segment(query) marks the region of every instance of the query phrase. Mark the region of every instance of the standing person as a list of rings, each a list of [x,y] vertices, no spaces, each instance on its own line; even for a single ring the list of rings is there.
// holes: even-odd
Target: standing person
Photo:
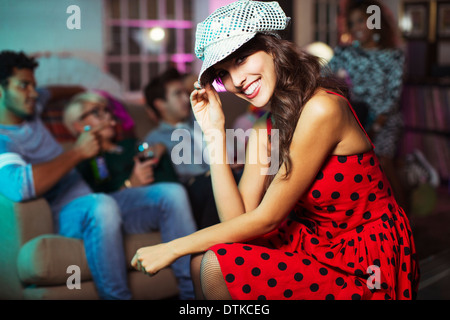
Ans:
[[[127,139],[120,141],[114,141],[116,123],[108,106],[106,99],[94,92],[86,92],[75,96],[65,108],[63,117],[65,125],[74,136],[78,137],[88,128],[96,132],[99,139],[103,157],[108,173],[108,178],[101,181],[95,177],[92,168],[92,159],[85,160],[77,165],[77,169],[95,192],[101,192],[109,194],[118,204],[123,218],[124,229],[125,233],[144,233],[154,230],[160,230],[163,243],[193,233],[196,229],[190,208],[188,196],[183,186],[175,182],[176,178],[163,146],[155,146],[153,159],[140,160],[139,156],[150,150],[139,153],[137,147],[138,143],[136,139]],[[190,272],[189,257],[184,257],[173,263],[172,267],[178,280],[181,300],[193,298],[193,290]],[[162,168],[163,181],[173,181],[153,183],[161,174]]]
[[[300,51],[295,45],[276,36],[276,31],[287,27],[288,20],[277,2],[264,2],[241,0],[217,10],[197,27],[196,54],[204,61],[198,80],[203,89],[194,90],[190,97],[193,111],[207,138],[214,136],[217,140],[211,144],[211,171],[215,197],[221,223],[169,243],[139,249],[131,264],[153,274],[179,257],[188,254],[200,254],[192,260],[191,268],[197,295],[213,299],[415,299],[418,283],[418,268],[414,244],[408,219],[392,194],[390,185],[381,169],[370,140],[356,118],[336,81],[322,76],[321,65],[317,58]],[[271,115],[255,125],[255,129],[269,131],[263,140],[254,133],[249,139],[249,150],[267,151],[278,129],[280,164],[278,173],[267,176],[260,173],[269,164],[247,162],[238,188],[225,161],[225,121],[220,99],[211,84],[215,80],[221,81],[226,89],[259,108],[270,103]],[[376,269],[378,279],[373,287],[368,284],[370,266]]]
[[[94,194],[74,168],[81,162],[97,155],[101,149],[96,130],[81,133],[71,149],[64,151],[45,127],[39,116],[46,102],[50,97],[52,91],[46,91],[41,96],[37,90],[34,74],[37,63],[22,52],[2,51],[0,57],[0,191],[5,197],[18,202],[31,200],[42,196],[48,201],[51,208],[56,232],[64,236],[83,239],[88,265],[98,292],[101,299],[128,299],[132,298],[127,282],[127,266],[124,253],[122,227],[126,226],[130,229],[134,222],[139,229],[147,215],[134,213],[123,216],[117,203],[113,198],[105,194]],[[168,208],[173,200],[166,200],[164,208]]]
[[[335,50],[335,54],[328,66],[334,73],[346,75],[351,83],[351,92],[350,99],[355,105],[365,107],[361,121],[376,145],[375,151],[386,174],[392,186],[397,199],[401,205],[407,207],[403,188],[400,182],[394,160],[397,153],[404,126],[403,118],[400,111],[400,100],[403,86],[405,56],[400,46],[399,32],[388,9],[376,0],[364,0],[362,1],[349,1],[345,9],[345,19],[347,27],[353,39],[352,45],[346,46],[338,46]],[[380,10],[380,28],[368,28],[368,22],[370,16],[367,9],[372,6],[377,6]]]
[[[168,69],[149,83],[144,90],[146,105],[150,112],[159,118],[159,125],[146,135],[144,140],[150,145],[164,145],[172,160],[181,153],[186,160],[173,162],[178,179],[187,188],[192,209],[198,228],[204,228],[220,222],[214,199],[209,166],[203,159],[205,144],[203,143],[200,129],[195,130],[192,112],[189,103],[189,96],[185,89],[183,76],[175,69]],[[177,138],[172,139],[173,134],[177,130],[182,133],[180,142]],[[201,162],[195,159],[200,154]]]

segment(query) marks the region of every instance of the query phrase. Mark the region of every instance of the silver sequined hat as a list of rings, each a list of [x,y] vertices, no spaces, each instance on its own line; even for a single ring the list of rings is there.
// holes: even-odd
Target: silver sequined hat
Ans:
[[[290,20],[285,14],[277,2],[264,2],[248,0],[239,0],[216,10],[204,21],[197,25],[195,51],[196,56],[203,61],[203,65],[199,74],[199,84],[204,85],[202,77],[207,69],[228,56],[254,37],[258,33],[275,33],[286,28]]]

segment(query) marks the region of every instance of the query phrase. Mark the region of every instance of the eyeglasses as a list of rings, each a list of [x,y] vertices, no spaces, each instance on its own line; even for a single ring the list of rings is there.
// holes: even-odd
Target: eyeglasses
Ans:
[[[92,115],[99,119],[102,119],[106,117],[107,115],[112,116],[112,111],[107,107],[101,106],[103,105],[98,105],[92,109],[82,114],[79,118],[79,120],[83,120],[89,116]]]

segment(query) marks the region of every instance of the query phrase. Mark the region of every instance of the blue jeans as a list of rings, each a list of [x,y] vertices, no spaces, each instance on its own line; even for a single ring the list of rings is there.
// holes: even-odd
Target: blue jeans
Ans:
[[[175,183],[159,183],[149,186],[122,190],[109,195],[101,194],[93,194],[76,199],[67,205],[61,210],[59,218],[59,233],[64,236],[82,239],[84,243],[88,264],[99,295],[103,299],[131,299],[131,293],[127,284],[127,266],[131,261],[125,261],[123,241],[123,233],[136,234],[157,230],[161,232],[162,242],[167,242],[190,234],[196,231],[196,228],[187,194],[183,186]],[[190,275],[190,257],[186,256],[177,260],[171,266],[177,279],[180,293],[180,299],[194,299],[193,287]]]

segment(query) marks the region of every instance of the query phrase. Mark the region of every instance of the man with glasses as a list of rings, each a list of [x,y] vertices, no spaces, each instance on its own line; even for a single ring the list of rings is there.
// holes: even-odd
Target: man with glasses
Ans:
[[[34,71],[38,64],[21,52],[3,51],[0,55],[0,193],[11,200],[19,202],[44,197],[49,203],[52,211],[56,232],[64,236],[82,239],[84,243],[88,264],[101,299],[130,299],[131,295],[126,279],[126,266],[129,262],[125,260],[122,231],[139,232],[144,228],[150,228],[156,224],[154,215],[134,212],[123,215],[114,197],[100,193],[93,193],[74,168],[82,161],[97,156],[102,147],[99,135],[100,128],[83,131],[72,147],[65,152],[48,131],[39,117],[48,94],[40,95],[36,89]],[[187,280],[184,276],[183,291],[187,297],[191,297],[192,292],[188,269]],[[171,210],[172,200],[167,199],[160,204],[165,213]],[[187,224],[191,221],[187,218],[179,224]],[[130,202],[121,205],[128,206]],[[167,218],[165,214],[160,219]]]

